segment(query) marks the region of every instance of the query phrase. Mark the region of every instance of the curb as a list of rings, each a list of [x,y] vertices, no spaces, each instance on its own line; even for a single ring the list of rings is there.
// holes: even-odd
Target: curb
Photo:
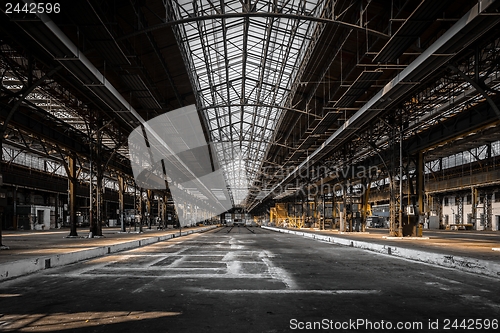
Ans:
[[[265,226],[261,227],[276,232],[292,234],[314,239],[314,240],[323,241],[346,246],[354,247],[379,253],[391,255],[424,263],[434,264],[445,267],[496,278],[500,278],[500,264],[490,261],[458,256],[449,255],[405,248],[372,243],[337,237],[297,231]]]
[[[176,233],[139,239],[140,240],[125,241],[120,243],[90,248],[91,249],[81,250],[73,252],[48,256],[42,256],[38,258],[19,260],[0,266],[0,282],[9,279],[33,273],[42,270],[54,267],[62,266],[78,262],[79,261],[95,258],[109,254],[140,247],[178,237],[184,236],[195,233],[201,233],[218,227],[216,226],[210,226],[201,229],[182,231],[180,235]]]

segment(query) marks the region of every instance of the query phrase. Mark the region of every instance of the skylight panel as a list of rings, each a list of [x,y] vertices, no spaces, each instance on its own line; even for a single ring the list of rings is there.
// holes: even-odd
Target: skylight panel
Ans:
[[[168,1],[174,20],[196,17],[201,19],[180,24],[180,28],[175,30],[187,53],[186,57],[191,60],[193,77],[199,86],[200,107],[208,109],[203,114],[207,117],[211,138],[214,142],[223,141],[221,146],[216,145],[217,154],[224,168],[227,181],[235,203],[242,201],[242,189],[249,188],[260,166],[276,123],[283,110],[272,105],[281,105],[285,102],[303,56],[303,52],[316,25],[312,20],[299,20],[282,17],[236,16],[244,11],[242,3],[238,0],[219,2],[211,2],[207,0]],[[323,1],[288,0],[273,2],[254,2],[254,13],[263,12],[319,16],[324,5]],[[203,19],[204,16],[222,13],[236,15],[232,17]],[[248,178],[241,178],[242,174],[253,176]],[[241,107],[242,102],[250,105]]]

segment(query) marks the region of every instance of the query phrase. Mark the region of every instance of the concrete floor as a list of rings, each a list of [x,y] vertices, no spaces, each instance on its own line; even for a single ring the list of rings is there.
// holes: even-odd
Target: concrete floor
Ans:
[[[390,324],[394,331],[414,332],[469,331],[497,331],[500,317],[500,285],[496,279],[410,261],[353,248],[319,242],[297,236],[273,232],[258,228],[235,227],[229,232],[229,228],[221,228],[201,234],[194,234],[62,267],[49,269],[27,276],[0,283],[0,331],[11,332],[202,332],[291,332],[318,322],[322,324],[309,331],[325,332],[386,331]],[[398,325],[414,326],[412,330],[396,330]]]

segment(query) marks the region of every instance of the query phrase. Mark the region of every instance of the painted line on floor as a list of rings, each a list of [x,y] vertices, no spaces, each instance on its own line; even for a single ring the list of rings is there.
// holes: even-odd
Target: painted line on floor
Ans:
[[[209,279],[213,280],[218,279],[249,279],[255,281],[258,279],[267,279],[272,281],[281,282],[269,274],[264,273],[248,274],[242,274],[242,273],[235,275],[226,273],[224,269],[220,269],[220,274],[206,273],[191,273],[190,270],[186,270],[186,273],[172,273],[168,275],[155,275],[137,274],[125,275],[125,273],[94,273],[91,271],[85,274],[61,273],[55,273],[47,274],[47,276],[58,277],[64,277],[78,279],[93,279],[97,278],[101,279],[105,278],[142,279],[179,279],[183,280],[188,279]],[[201,271],[206,269],[197,269]]]
[[[27,233],[13,234],[3,234],[2,237],[15,237],[34,236],[38,236],[36,235],[42,236],[52,234],[66,234],[69,232],[67,231],[42,231],[38,232]]]
[[[313,239],[319,241],[363,249],[378,253],[390,255],[419,262],[437,265],[443,267],[457,269],[463,271],[487,276],[496,278],[500,278],[500,263],[491,261],[452,255],[405,248],[373,243],[329,235],[318,234],[310,232],[305,232],[266,226],[262,226],[263,229],[287,234],[291,234]]]
[[[140,239],[128,241],[124,241],[117,243],[108,245],[98,246],[78,251],[43,256],[9,262],[5,263],[0,266],[0,281],[29,274],[49,268],[62,266],[86,260],[104,256],[108,254],[119,252],[126,250],[132,250],[144,246],[167,240],[196,233],[200,233],[217,228],[217,226],[208,226],[195,230],[191,230],[183,231],[181,235],[178,233],[173,233],[160,236],[153,236],[149,237],[146,235]]]
[[[318,290],[296,289],[226,289],[228,290],[220,289],[194,289],[197,291],[211,293],[241,294],[322,294],[326,295],[347,294],[354,294],[358,295],[371,294],[378,294],[382,292],[379,290],[348,290],[350,289],[342,290]]]

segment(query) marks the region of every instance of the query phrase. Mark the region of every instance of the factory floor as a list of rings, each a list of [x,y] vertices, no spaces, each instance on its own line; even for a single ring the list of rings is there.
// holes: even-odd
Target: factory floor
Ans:
[[[310,332],[371,332],[375,331],[436,332],[479,330],[483,332],[497,331],[500,317],[500,286],[498,279],[428,264],[322,240],[308,235],[335,237],[350,240],[369,236],[385,242],[411,244],[405,240],[383,239],[384,230],[362,235],[331,235],[334,231],[299,230],[308,236],[263,228],[232,227],[223,227],[164,240],[66,265],[44,269],[28,275],[0,282],[0,331],[11,332],[214,332],[220,333],[237,332],[293,332],[301,329]]]

